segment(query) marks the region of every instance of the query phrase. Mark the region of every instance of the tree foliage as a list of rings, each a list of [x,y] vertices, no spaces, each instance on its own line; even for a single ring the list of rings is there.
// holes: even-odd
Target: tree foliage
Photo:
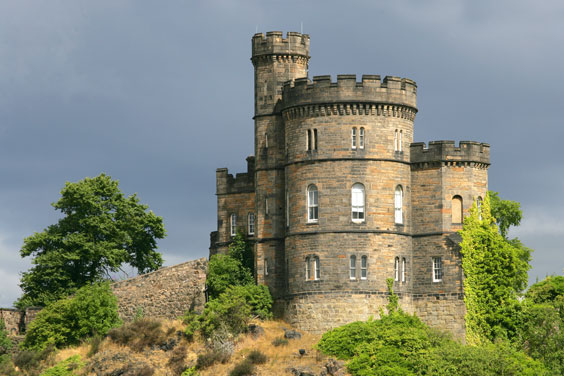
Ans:
[[[48,226],[45,230],[27,237],[20,252],[22,257],[32,256],[33,267],[22,275],[20,286],[24,293],[15,305],[19,308],[34,305],[44,306],[72,293],[81,287],[106,278],[112,273],[118,272],[123,264],[128,264],[134,267],[141,273],[155,270],[163,264],[162,256],[156,250],[156,240],[164,237],[165,233],[162,218],[147,210],[147,206],[140,203],[136,195],[125,197],[118,187],[119,182],[104,174],[92,178],[87,178],[75,183],[67,182],[61,193],[61,198],[51,205],[61,213],[62,217],[56,224]]]
[[[248,269],[251,275],[254,275],[254,262],[253,247],[251,243],[247,240],[243,232],[239,230],[233,239],[233,240],[229,246],[229,256],[230,256],[239,261],[244,268]]]
[[[508,200],[502,200],[499,196],[498,192],[490,191],[488,193],[490,204],[491,215],[495,220],[501,235],[505,238],[507,238],[507,233],[510,226],[517,226],[520,224],[522,217],[522,213],[519,202]]]
[[[0,356],[4,355],[9,353],[13,346],[12,342],[8,336],[8,334],[5,328],[5,324],[3,320],[4,319],[0,319]]]
[[[254,282],[253,278],[248,268],[244,267],[240,261],[228,255],[217,254],[211,257],[208,266],[208,273],[206,281],[208,288],[208,292],[210,300],[218,298],[220,294],[226,291],[231,286],[246,285]]]
[[[490,207],[490,199],[487,195],[479,212],[475,204],[470,213],[464,220],[463,230],[460,231],[462,238],[461,246],[462,264],[465,276],[464,285],[466,309],[466,321],[467,341],[471,344],[477,344],[490,341],[499,336],[512,336],[515,330],[514,316],[519,304],[517,298],[518,289],[527,283],[527,271],[530,267],[527,260],[523,260],[521,249],[514,246],[499,233],[494,218],[491,214]]]
[[[29,325],[23,344],[23,348],[33,350],[41,350],[50,345],[61,347],[77,344],[83,339],[98,334],[103,336],[112,328],[118,326],[121,322],[118,316],[117,300],[107,282],[81,287],[73,297],[62,299],[51,304],[39,312],[36,318]]]

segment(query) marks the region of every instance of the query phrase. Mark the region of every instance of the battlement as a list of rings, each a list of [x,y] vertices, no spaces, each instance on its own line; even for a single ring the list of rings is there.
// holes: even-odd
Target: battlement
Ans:
[[[361,83],[356,81],[356,75],[338,75],[336,83],[331,81],[331,76],[327,75],[313,77],[313,83],[307,78],[301,78],[285,82],[283,89],[283,108],[286,109],[297,106],[316,104],[358,103],[367,104],[385,104],[406,106],[416,110],[416,83],[411,79],[392,76],[386,76],[382,81],[379,75],[363,75]]]
[[[458,146],[455,145],[455,141],[448,140],[446,141],[430,141],[428,147],[423,142],[413,143],[410,146],[411,162],[416,164],[427,163],[435,163],[439,162],[448,165],[454,165],[472,163],[476,164],[480,167],[488,167],[490,163],[490,144],[482,143],[471,141],[460,141]]]
[[[227,168],[218,168],[216,171],[216,194],[219,195],[224,194],[245,193],[254,192],[254,175],[255,157],[250,155],[247,159],[247,173],[237,173],[234,178],[233,174],[229,174]]]
[[[258,56],[270,55],[301,56],[309,59],[309,53],[310,39],[309,35],[296,32],[287,32],[286,38],[283,37],[283,33],[279,31],[266,32],[266,36],[262,33],[255,34],[252,39],[252,55],[253,63]]]

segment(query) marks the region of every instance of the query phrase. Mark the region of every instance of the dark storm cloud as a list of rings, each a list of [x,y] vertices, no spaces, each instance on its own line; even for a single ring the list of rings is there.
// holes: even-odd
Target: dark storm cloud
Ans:
[[[419,111],[415,124],[416,141],[443,139],[486,141],[492,145],[491,189],[522,203],[526,219],[514,234],[535,250],[531,278],[562,272],[564,160],[559,148],[564,135],[561,119],[564,55],[562,51],[564,6],[555,1],[349,1],[269,1],[46,1],[23,2],[14,0],[0,3],[0,261],[0,306],[8,306],[18,295],[18,272],[28,269],[30,262],[17,256],[23,238],[58,220],[49,203],[55,201],[65,181],[73,181],[105,172],[120,180],[121,189],[128,194],[137,192],[141,200],[165,220],[169,236],[158,244],[168,264],[207,255],[209,232],[215,229],[215,168],[228,167],[232,173],[245,171],[245,157],[253,153],[253,73],[250,59],[250,37],[257,30],[302,31],[311,35],[310,75],[351,73],[407,76],[417,81]]]

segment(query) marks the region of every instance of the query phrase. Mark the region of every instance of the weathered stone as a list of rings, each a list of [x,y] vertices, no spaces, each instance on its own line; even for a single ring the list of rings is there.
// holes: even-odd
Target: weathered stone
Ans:
[[[301,339],[302,335],[298,331],[292,330],[285,330],[284,334],[284,338],[289,339]]]
[[[265,334],[264,328],[256,324],[250,324],[248,327],[248,331],[252,336],[255,339]]]

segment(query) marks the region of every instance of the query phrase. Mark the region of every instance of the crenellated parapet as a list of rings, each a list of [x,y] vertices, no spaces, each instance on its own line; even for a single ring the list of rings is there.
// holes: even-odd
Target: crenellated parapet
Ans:
[[[281,31],[266,32],[266,36],[262,33],[255,34],[252,39],[252,61],[255,66],[260,62],[264,60],[268,61],[273,60],[290,60],[294,62],[300,62],[306,64],[310,58],[309,53],[309,49],[310,39],[309,35],[296,32],[288,32],[285,39]]]
[[[282,110],[287,119],[299,117],[342,115],[369,115],[398,117],[413,120],[417,111],[416,104],[417,84],[411,79],[387,76],[382,81],[379,75],[363,75],[361,83],[356,81],[356,75],[338,75],[336,83],[331,81],[331,76],[314,76],[313,83],[307,78],[300,78],[284,83]]]
[[[229,174],[227,168],[218,168],[216,171],[216,195],[254,192],[254,180],[255,172],[254,174],[255,157],[250,155],[247,159],[247,173],[237,173],[234,178],[233,174]]]
[[[490,145],[486,143],[482,143],[471,141],[461,141],[457,147],[454,141],[447,141],[430,141],[428,147],[422,142],[416,143],[412,143],[410,147],[410,151],[412,167],[416,168],[425,168],[441,166],[459,166],[472,167],[484,169],[488,168],[490,164]]]

